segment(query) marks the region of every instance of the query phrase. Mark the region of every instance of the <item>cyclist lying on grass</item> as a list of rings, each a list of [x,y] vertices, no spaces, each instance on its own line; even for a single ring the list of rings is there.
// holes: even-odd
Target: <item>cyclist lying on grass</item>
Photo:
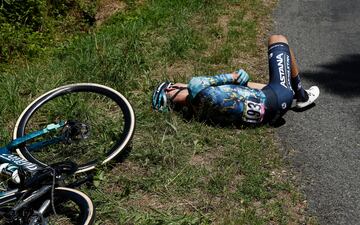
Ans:
[[[249,76],[243,69],[230,74],[224,74],[207,77],[195,77],[190,80],[188,84],[164,82],[157,86],[152,97],[152,106],[154,110],[163,112],[171,109],[176,110],[189,110],[199,119],[216,123],[251,124],[274,123],[290,109],[293,105],[298,108],[303,108],[313,103],[319,95],[319,87],[313,86],[307,90],[302,87],[299,74],[299,70],[292,50],[289,48],[287,39],[281,35],[272,35],[269,39],[269,68],[270,80],[267,85],[257,83],[249,82]]]

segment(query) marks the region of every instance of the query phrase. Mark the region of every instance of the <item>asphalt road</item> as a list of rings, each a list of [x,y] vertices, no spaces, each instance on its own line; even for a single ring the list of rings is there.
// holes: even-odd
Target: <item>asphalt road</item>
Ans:
[[[281,0],[275,14],[275,33],[285,34],[296,54],[302,73],[304,87],[317,84],[322,92],[314,108],[301,112],[289,111],[284,118],[286,123],[276,130],[284,145],[285,153],[293,168],[299,173],[299,181],[308,201],[310,213],[318,217],[320,224],[360,224],[360,0],[348,0],[344,1],[336,0]]]

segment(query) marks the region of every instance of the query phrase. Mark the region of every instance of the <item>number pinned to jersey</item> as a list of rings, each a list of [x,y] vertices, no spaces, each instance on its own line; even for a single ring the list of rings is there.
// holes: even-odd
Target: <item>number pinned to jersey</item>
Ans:
[[[245,99],[244,106],[243,117],[243,121],[250,123],[261,123],[263,120],[265,112],[265,107],[263,103],[258,103],[246,100]]]

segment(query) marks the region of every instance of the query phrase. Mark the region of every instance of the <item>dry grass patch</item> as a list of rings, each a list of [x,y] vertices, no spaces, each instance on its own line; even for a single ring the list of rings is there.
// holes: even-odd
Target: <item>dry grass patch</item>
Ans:
[[[98,27],[100,25],[108,18],[119,11],[125,9],[127,5],[126,4],[124,1],[114,0],[100,0],[99,2],[97,11],[95,16],[96,24]]]
[[[176,61],[170,65],[166,66],[165,70],[166,76],[173,80],[177,80],[182,77],[185,78],[191,78],[194,73],[194,67],[192,63],[186,60],[181,60],[177,61]]]

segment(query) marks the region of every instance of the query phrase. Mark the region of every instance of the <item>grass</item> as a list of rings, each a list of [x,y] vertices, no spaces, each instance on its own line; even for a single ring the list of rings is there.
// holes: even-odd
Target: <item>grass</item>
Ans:
[[[133,139],[132,150],[126,160],[110,168],[99,168],[95,187],[84,190],[92,197],[97,209],[97,224],[287,224],[312,223],[304,213],[306,205],[290,179],[289,173],[284,173],[284,166],[273,137],[272,130],[266,127],[237,130],[231,127],[215,127],[194,121],[186,122],[179,115],[153,113],[150,109],[150,96],[155,84],[165,79],[184,82],[194,75],[212,75],[243,68],[251,74],[253,81],[267,81],[266,47],[263,42],[274,2],[257,0],[153,0],[139,2],[127,1],[128,9],[115,15],[94,32],[63,43],[59,47],[51,49],[38,58],[11,65],[2,65],[0,77],[0,133],[3,145],[9,140],[16,118],[29,102],[46,91],[64,84],[76,82],[92,82],[104,84],[116,89],[129,99],[137,115],[137,128]]]

